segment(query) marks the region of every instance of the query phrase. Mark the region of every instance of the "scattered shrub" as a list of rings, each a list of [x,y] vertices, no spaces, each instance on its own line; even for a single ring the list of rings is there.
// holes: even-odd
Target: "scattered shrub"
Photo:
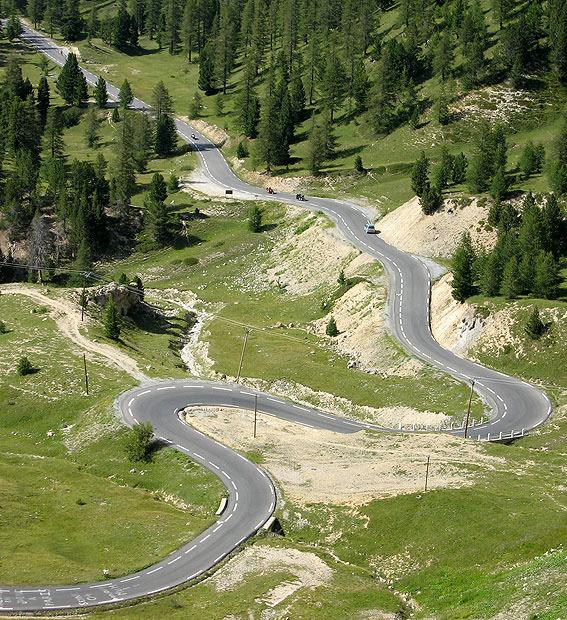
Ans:
[[[32,374],[35,370],[32,364],[29,359],[25,356],[20,358],[20,359],[17,365],[17,374],[21,376]]]
[[[151,457],[153,440],[153,428],[150,422],[146,422],[135,426],[128,431],[125,444],[125,451],[130,461],[137,462],[149,462]]]

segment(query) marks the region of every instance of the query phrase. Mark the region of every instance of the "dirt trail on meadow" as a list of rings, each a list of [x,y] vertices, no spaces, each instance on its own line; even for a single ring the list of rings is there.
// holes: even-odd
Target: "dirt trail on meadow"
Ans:
[[[81,333],[80,327],[85,324],[81,322],[81,314],[76,305],[62,298],[54,299],[36,289],[19,284],[3,285],[0,290],[2,294],[16,294],[23,295],[49,308],[51,317],[55,322],[61,334],[88,352],[102,356],[114,365],[140,382],[149,379],[139,368],[137,362],[124,353],[109,345],[90,340]]]

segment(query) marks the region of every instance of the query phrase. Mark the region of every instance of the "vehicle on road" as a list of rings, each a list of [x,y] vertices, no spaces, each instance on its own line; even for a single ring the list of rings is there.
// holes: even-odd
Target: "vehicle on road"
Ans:
[[[364,229],[366,234],[378,234],[378,232],[373,223],[367,222]]]

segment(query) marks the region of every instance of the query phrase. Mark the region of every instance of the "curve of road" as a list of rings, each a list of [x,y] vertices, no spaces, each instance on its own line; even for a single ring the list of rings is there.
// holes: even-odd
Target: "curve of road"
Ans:
[[[145,421],[151,422],[158,438],[184,453],[216,475],[227,489],[226,505],[219,519],[195,539],[160,562],[132,575],[99,583],[62,586],[28,587],[0,587],[0,612],[36,612],[116,604],[155,594],[184,584],[203,575],[264,526],[275,510],[276,496],[274,485],[263,471],[241,455],[187,425],[177,414],[183,408],[196,405],[219,406],[253,409],[256,398],[260,412],[312,427],[343,433],[353,433],[363,429],[390,430],[335,416],[235,385],[187,380],[159,382],[139,387],[120,396],[117,402],[118,412],[125,424],[132,425]],[[218,148],[203,135],[182,121],[176,120],[178,134],[197,151],[206,176],[218,187],[233,191],[236,198],[269,200],[298,204],[312,210],[322,210],[331,217],[347,240],[382,263],[390,279],[388,317],[392,333],[410,353],[461,381],[474,383],[475,390],[493,412],[490,422],[469,429],[470,436],[480,440],[508,440],[541,425],[551,415],[551,405],[547,396],[534,386],[464,359],[442,348],[433,337],[430,327],[430,305],[431,275],[425,262],[387,244],[377,236],[366,235],[363,228],[368,218],[359,207],[349,202],[325,198],[309,198],[308,202],[297,203],[294,196],[284,193],[275,196],[244,182],[234,175]],[[27,25],[20,38],[59,65],[64,64],[68,52]],[[131,107],[146,111],[150,106],[136,98]],[[87,82],[94,86],[98,77],[83,68]],[[116,100],[119,90],[107,83],[110,98]],[[464,428],[445,431],[462,436]]]

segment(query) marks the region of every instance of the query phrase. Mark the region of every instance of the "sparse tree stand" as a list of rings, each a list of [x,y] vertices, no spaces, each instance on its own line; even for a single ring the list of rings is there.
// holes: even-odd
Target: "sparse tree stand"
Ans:
[[[110,295],[104,309],[103,320],[105,336],[113,340],[118,341],[120,337],[121,329],[121,321],[112,295]]]

